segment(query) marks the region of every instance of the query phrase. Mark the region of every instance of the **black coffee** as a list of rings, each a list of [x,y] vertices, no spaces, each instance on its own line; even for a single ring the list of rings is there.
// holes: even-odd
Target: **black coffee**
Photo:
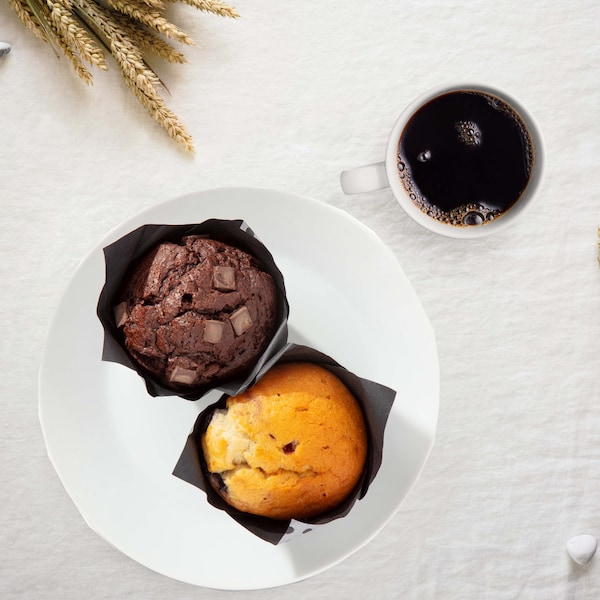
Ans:
[[[433,99],[419,109],[408,122],[401,135],[398,147],[398,174],[411,199],[424,212],[434,219],[457,226],[479,225],[496,220],[509,210],[521,197],[531,176],[534,160],[533,142],[521,117],[509,104],[497,97],[482,92],[466,90],[446,93]]]

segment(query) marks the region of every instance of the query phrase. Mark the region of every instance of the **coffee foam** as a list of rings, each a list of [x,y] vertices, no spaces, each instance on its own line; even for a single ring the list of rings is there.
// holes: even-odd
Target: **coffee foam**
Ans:
[[[459,227],[464,226],[482,225],[496,220],[502,215],[502,211],[484,206],[481,204],[467,204],[457,207],[450,211],[445,211],[432,204],[424,197],[419,192],[413,185],[410,170],[402,160],[400,156],[398,156],[397,166],[400,179],[412,202],[424,213],[428,216],[436,220],[446,224]]]

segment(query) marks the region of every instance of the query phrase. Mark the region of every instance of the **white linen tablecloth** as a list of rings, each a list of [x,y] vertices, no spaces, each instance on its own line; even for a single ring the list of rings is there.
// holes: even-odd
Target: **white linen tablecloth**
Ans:
[[[568,539],[583,532],[600,538],[600,268],[596,257],[600,183],[599,140],[600,5],[595,0],[526,2],[513,0],[276,2],[244,0],[234,3],[243,17],[235,21],[201,14],[186,6],[174,5],[170,14],[198,43],[185,50],[187,65],[155,65],[173,94],[167,101],[194,136],[198,152],[192,157],[181,152],[151,120],[123,84],[113,64],[106,73],[96,71],[92,88],[80,82],[69,65],[23,28],[4,0],[0,2],[0,39],[13,45],[10,54],[0,59],[0,121],[1,283],[0,596],[5,599],[226,598],[234,593],[193,587],[154,573],[114,549],[89,529],[66,493],[47,458],[37,414],[37,375],[47,329],[58,303],[80,260],[111,228],[145,208],[189,191],[238,184],[291,191],[341,208],[372,229],[392,249],[419,296],[436,333],[441,373],[440,412],[435,446],[419,480],[390,523],[373,541],[337,566],[302,582],[270,590],[237,593],[247,599],[415,598],[584,599],[600,598],[600,551],[585,568],[574,565],[564,549]],[[389,130],[403,107],[426,89],[456,80],[485,82],[513,93],[536,115],[546,140],[547,168],[538,203],[514,226],[491,237],[465,242],[426,232],[403,213],[389,190],[349,197],[339,189],[340,170],[382,160]]]

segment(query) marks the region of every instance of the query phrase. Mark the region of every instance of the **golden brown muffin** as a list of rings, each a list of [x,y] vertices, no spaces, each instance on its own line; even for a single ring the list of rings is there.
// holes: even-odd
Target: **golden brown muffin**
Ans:
[[[244,393],[227,399],[226,408],[215,411],[202,439],[203,453],[213,486],[226,502],[241,511],[276,519],[309,518],[333,508],[346,498],[356,485],[362,473],[367,453],[367,435],[363,414],[356,400],[344,384],[327,369],[308,363],[287,363],[273,368],[258,382]]]

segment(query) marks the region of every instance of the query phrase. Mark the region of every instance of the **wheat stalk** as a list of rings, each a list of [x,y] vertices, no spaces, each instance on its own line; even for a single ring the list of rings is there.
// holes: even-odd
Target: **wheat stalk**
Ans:
[[[194,153],[194,148],[192,139],[174,113],[168,109],[156,88],[164,87],[158,77],[147,65],[140,50],[129,39],[125,30],[117,23],[111,20],[109,13],[96,5],[90,0],[74,0],[74,5],[82,11],[83,18],[88,19],[90,24],[109,49],[119,66],[126,83],[140,102],[148,111],[154,119],[158,123],[166,130],[170,137],[179,143],[188,151]]]
[[[185,32],[167,19],[165,15],[167,2],[185,2],[201,11],[224,17],[235,18],[239,16],[236,10],[221,0],[7,0],[21,21],[36,37],[52,45],[57,57],[62,53],[70,61],[77,74],[88,84],[92,84],[92,73],[84,66],[83,61],[102,70],[107,70],[105,50],[113,57],[126,84],[155,121],[167,132],[169,136],[189,152],[194,152],[193,141],[178,118],[166,105],[158,90],[167,88],[155,72],[149,67],[144,58],[144,52],[149,52],[171,63],[184,63],[186,58],[162,37],[167,38],[181,44],[190,45],[195,43]]]

